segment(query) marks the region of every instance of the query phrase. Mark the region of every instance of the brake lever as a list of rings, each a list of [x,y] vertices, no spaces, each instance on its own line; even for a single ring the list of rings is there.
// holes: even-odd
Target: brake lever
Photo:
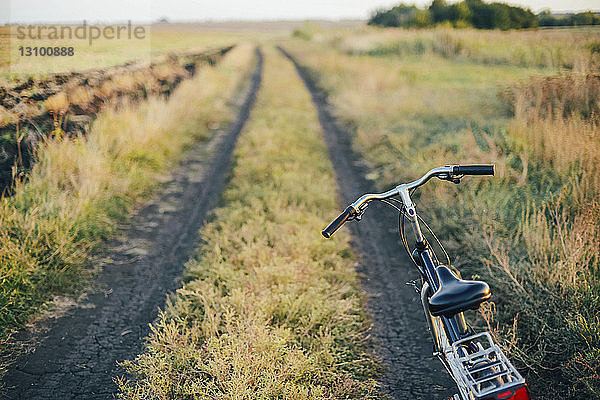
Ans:
[[[361,220],[364,213],[364,208],[363,210],[359,210],[355,215],[352,219],[358,221],[360,221]]]
[[[368,202],[367,202],[357,210],[356,209],[356,214],[351,218],[354,220],[359,221],[361,220],[364,213],[369,204]]]
[[[465,175],[455,176],[450,175],[452,174],[448,174],[444,176],[439,176],[437,177],[441,180],[445,180],[456,184],[459,184],[464,176]]]

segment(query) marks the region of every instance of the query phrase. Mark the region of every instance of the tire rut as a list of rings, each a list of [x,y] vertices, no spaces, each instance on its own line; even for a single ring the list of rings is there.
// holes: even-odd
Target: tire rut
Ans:
[[[432,345],[419,296],[412,287],[405,284],[418,277],[418,273],[405,253],[397,234],[397,214],[388,207],[374,203],[360,223],[351,223],[349,227],[353,238],[352,242],[360,257],[358,271],[361,276],[361,285],[367,296],[367,310],[373,322],[372,336],[374,340],[372,351],[383,362],[384,372],[378,381],[384,392],[396,399],[446,399],[456,392],[454,384],[439,361],[432,356]],[[323,133],[335,171],[341,199],[344,204],[350,204],[363,193],[376,192],[374,184],[365,178],[368,171],[352,148],[352,135],[336,121],[326,95],[318,86],[307,69],[302,66],[283,48],[278,49],[293,63],[310,93],[318,114]]]
[[[209,210],[215,206],[224,187],[233,151],[240,132],[248,119],[262,80],[262,53],[257,49],[257,63],[241,105],[236,119],[225,131],[221,131],[208,145],[200,144],[187,151],[186,157],[157,197],[141,209],[121,232],[121,238],[110,241],[108,252],[103,252],[104,260],[102,269],[85,301],[68,310],[65,315],[49,323],[49,327],[33,351],[19,356],[3,377],[4,393],[0,397],[10,399],[114,399],[117,389],[112,378],[125,372],[116,365],[118,361],[131,359],[142,352],[144,339],[150,333],[149,324],[156,319],[158,310],[165,305],[166,294],[179,287],[184,265],[200,242],[199,231]],[[27,341],[29,333],[23,331],[18,339]]]

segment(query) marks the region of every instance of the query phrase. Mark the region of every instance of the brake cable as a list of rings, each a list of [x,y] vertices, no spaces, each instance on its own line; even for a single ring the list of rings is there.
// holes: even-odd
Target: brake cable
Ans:
[[[396,199],[391,198],[380,200],[380,201],[390,206],[399,212],[399,230],[403,247],[415,265],[419,266],[418,264],[413,256],[407,241],[405,231],[405,221],[406,215],[402,203]],[[450,266],[450,257],[439,239],[431,228],[423,218],[418,213],[417,215],[418,219],[426,228],[444,254],[447,261],[447,265]],[[436,262],[440,265],[441,263],[435,251],[431,251]],[[410,194],[412,195],[416,189],[413,189]]]
[[[450,258],[444,247],[441,243],[440,241],[433,231],[426,222],[421,216],[417,214],[418,219],[424,224],[426,228],[433,237],[437,243],[438,247],[441,249],[446,257],[447,262],[446,266],[447,265],[449,268],[451,263]],[[435,252],[433,252],[434,255],[439,265],[440,264],[441,264]]]

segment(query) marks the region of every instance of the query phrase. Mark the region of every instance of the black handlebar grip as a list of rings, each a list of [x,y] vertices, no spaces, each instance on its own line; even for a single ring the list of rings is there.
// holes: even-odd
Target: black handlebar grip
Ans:
[[[334,220],[322,231],[322,235],[326,238],[330,238],[336,230],[337,231],[355,212],[354,208],[350,206],[343,212]]]
[[[495,173],[495,167],[492,163],[492,165],[459,165],[454,167],[453,173],[457,175],[489,175],[493,176]]]

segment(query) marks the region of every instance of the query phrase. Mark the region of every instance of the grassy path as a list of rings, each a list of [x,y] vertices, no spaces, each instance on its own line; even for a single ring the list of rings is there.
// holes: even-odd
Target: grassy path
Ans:
[[[127,366],[131,374],[128,381],[121,381],[122,397],[132,399],[193,398],[245,399],[287,399],[366,398],[377,397],[372,380],[374,365],[364,346],[366,325],[347,232],[341,231],[335,241],[324,241],[320,235],[321,226],[339,210],[334,194],[335,183],[333,171],[310,97],[291,64],[273,49],[265,49],[264,82],[248,127],[242,134],[235,156],[235,165],[229,187],[224,193],[223,206],[216,211],[214,221],[201,230],[205,243],[187,267],[187,280],[154,327],[147,346],[147,351]]]
[[[431,338],[427,329],[419,297],[407,282],[418,278],[418,273],[402,247],[396,230],[397,212],[382,204],[372,204],[360,223],[352,222],[347,225],[351,230],[355,247],[360,256],[358,270],[362,277],[361,286],[368,296],[367,308],[373,322],[373,351],[381,360],[385,370],[377,380],[384,392],[394,398],[445,399],[451,397],[456,391],[456,387],[437,359],[432,356]],[[326,98],[326,94],[320,89],[310,71],[299,64],[291,54],[282,48],[283,53],[292,60],[310,92],[318,113],[334,168],[343,204],[351,204],[360,194],[378,192],[373,182],[366,179],[369,172],[359,154],[353,152],[351,135],[332,114],[332,109]]]

